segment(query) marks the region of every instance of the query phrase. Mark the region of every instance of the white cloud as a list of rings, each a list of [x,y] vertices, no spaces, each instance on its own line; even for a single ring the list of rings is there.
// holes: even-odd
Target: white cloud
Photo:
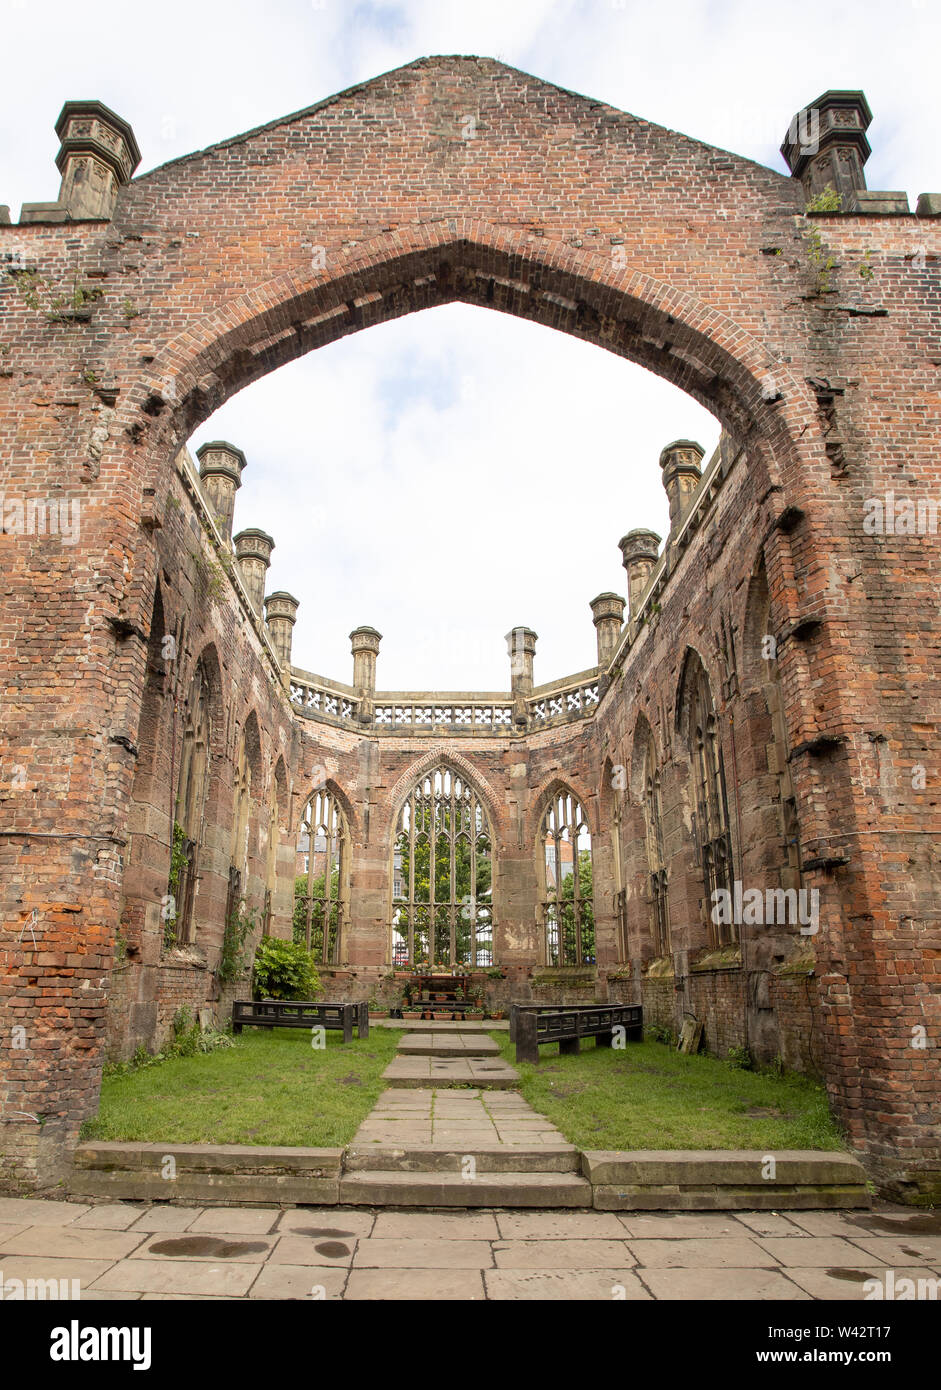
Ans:
[[[508,664],[502,637],[510,625],[524,621],[538,630],[537,679],[545,680],[592,663],[595,643],[587,601],[602,589],[625,590],[616,541],[636,524],[664,530],[666,512],[657,466],[658,451],[671,437],[693,436],[711,449],[718,429],[707,413],[660,381],[596,349],[524,322],[452,305],[359,334],[277,373],[228,403],[193,442],[220,434],[245,448],[250,464],[238,502],[237,526],[262,525],[276,536],[271,586],[291,589],[302,602],[294,639],[297,662],[341,678],[352,670],[346,633],[357,623],[371,622],[386,634],[379,666],[381,686],[506,688]],[[900,0],[889,15],[880,0],[796,0],[778,8],[740,0],[456,0],[344,3],[339,0],[287,0],[262,6],[243,0],[166,0],[156,8],[102,0],[90,11],[59,0],[42,6],[7,0],[2,31],[7,61],[0,110],[0,200],[13,206],[56,196],[54,121],[65,98],[98,97],[131,121],[143,153],[143,170],[296,110],[425,54],[457,53],[490,55],[563,86],[783,170],[778,147],[794,112],[829,87],[863,87],[874,111],[869,185],[915,193],[936,184],[936,67],[941,21],[936,0]]]

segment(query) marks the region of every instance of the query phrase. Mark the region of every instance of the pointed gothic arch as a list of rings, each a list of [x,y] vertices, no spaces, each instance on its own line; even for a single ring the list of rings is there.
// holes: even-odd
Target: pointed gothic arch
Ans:
[[[493,908],[494,846],[493,821],[475,777],[469,778],[461,765],[471,766],[464,757],[440,756],[422,758],[412,771],[396,815],[391,849],[392,867],[391,900],[391,959],[395,966],[481,968],[494,965],[494,912]]]
[[[595,963],[595,927],[591,847],[592,837],[587,812],[574,790],[564,781],[556,779],[544,795],[536,844],[539,873],[544,964],[557,967],[588,965]]]
[[[318,962],[325,966],[338,966],[346,957],[349,922],[351,842],[346,800],[331,779],[311,791],[302,808],[296,845],[299,872],[295,882],[294,905],[294,935],[296,940],[302,941]]]
[[[220,755],[222,713],[221,698],[221,676],[216,648],[211,644],[203,649],[196,661],[184,703],[182,741],[173,826],[165,937],[166,945],[191,943],[196,937],[195,913],[201,855],[204,847],[205,817],[215,763]]]

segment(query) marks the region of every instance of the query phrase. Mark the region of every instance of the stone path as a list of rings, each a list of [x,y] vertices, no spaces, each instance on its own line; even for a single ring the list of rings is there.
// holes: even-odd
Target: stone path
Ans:
[[[377,1144],[408,1148],[424,1145],[450,1145],[466,1151],[470,1148],[495,1145],[543,1145],[564,1146],[567,1142],[549,1120],[537,1112],[517,1093],[500,1090],[489,1093],[478,1090],[416,1089],[390,1089],[383,1093],[354,1136],[353,1147]]]
[[[346,1153],[340,1185],[340,1202],[358,1205],[470,1208],[502,1206],[566,1209],[591,1206],[591,1184],[579,1173],[579,1153],[543,1115],[538,1114],[513,1088],[520,1081],[515,1069],[504,1062],[494,1041],[472,1031],[436,1030],[402,1035],[397,1056],[383,1074],[389,1086],[362,1123]]]
[[[878,1211],[847,1214],[816,1212],[673,1215],[617,1214],[592,1211],[373,1211],[361,1209],[210,1208],[124,1204],[101,1205],[0,1198],[0,1268],[4,1280],[77,1279],[82,1300],[149,1299],[516,1300],[863,1300],[866,1279],[906,1279],[941,1280],[941,1221],[937,1215],[881,1204]]]
[[[399,1040],[398,1051],[399,1055],[419,1056],[500,1057],[500,1051],[496,1042],[490,1037],[463,1032],[455,1033],[441,1031],[436,1033],[408,1033]]]
[[[383,1073],[383,1078],[390,1088],[458,1087],[465,1086],[510,1089],[518,1083],[519,1077],[514,1068],[504,1061],[495,1042],[480,1033],[455,1024],[456,1031],[442,1028],[418,1031],[403,1035],[399,1040],[398,1053]]]
[[[519,1082],[518,1073],[501,1058],[480,1058],[469,1055],[456,1057],[409,1055],[398,1054],[390,1063],[383,1074],[383,1079],[390,1088],[467,1086],[509,1089]]]

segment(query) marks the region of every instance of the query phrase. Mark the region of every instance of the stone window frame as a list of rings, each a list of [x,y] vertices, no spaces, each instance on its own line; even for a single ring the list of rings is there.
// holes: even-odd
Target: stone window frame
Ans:
[[[396,814],[390,860],[391,891],[390,956],[393,967],[407,962],[410,968],[491,969],[495,963],[495,922],[493,905],[495,834],[486,800],[472,777],[443,758],[414,777]],[[416,896],[415,873],[416,849],[428,837],[430,861],[432,840],[436,842],[435,875],[429,874],[428,902]],[[468,845],[473,896],[457,899],[456,892],[458,846],[464,839]],[[443,839],[449,886],[446,901],[435,897],[438,859],[437,847]],[[395,895],[396,855],[406,853],[402,838],[407,837],[408,881],[404,894]],[[490,864],[490,882],[484,893],[479,893],[479,865],[482,852]],[[468,924],[466,948],[459,939],[459,921]],[[447,951],[442,939],[447,934]]]
[[[550,792],[539,820],[538,848],[542,874],[541,916],[542,920],[542,947],[545,966],[551,968],[578,967],[596,963],[594,908],[594,890],[590,898],[582,895],[579,868],[579,857],[583,847],[592,855],[592,834],[588,816],[577,793],[569,785],[560,783]],[[573,891],[571,914],[571,949],[566,948],[565,910],[560,913],[560,905],[566,901],[561,895],[564,878],[560,848],[562,843],[572,843],[572,863]],[[549,839],[553,840],[553,855],[555,863],[555,884],[549,884],[547,845]],[[585,914],[591,918],[592,950],[586,950]],[[588,846],[580,846],[581,836],[587,836]],[[594,887],[594,862],[592,857],[592,882]]]
[[[313,952],[318,965],[337,966],[343,961],[349,927],[350,878],[352,845],[346,808],[336,788],[328,783],[313,789],[304,802],[298,827],[296,846],[303,830],[307,828],[309,849],[307,879],[308,893],[301,895],[295,894],[294,903],[304,903],[304,938],[307,949]],[[316,840],[322,831],[324,842],[324,891],[315,895],[309,891],[316,855]],[[321,935],[319,947],[315,945],[315,930]],[[336,876],[335,890],[333,880],[334,872]]]

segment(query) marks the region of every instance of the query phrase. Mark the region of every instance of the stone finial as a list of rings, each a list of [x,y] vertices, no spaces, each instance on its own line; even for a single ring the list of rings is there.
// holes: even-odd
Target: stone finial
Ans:
[[[265,610],[268,629],[280,664],[286,670],[290,671],[291,661],[292,632],[300,602],[287,592],[279,591],[268,596],[265,600]]]
[[[627,574],[628,586],[629,613],[632,617],[637,615],[641,598],[646,588],[652,572],[657,562],[661,537],[652,531],[644,529],[635,529],[626,534],[619,542],[623,564]]]
[[[510,656],[511,674],[511,691],[528,696],[533,690],[533,662],[538,634],[523,625],[514,628],[506,635],[507,649]]]
[[[244,452],[225,441],[214,441],[201,445],[196,451],[200,466],[200,478],[204,492],[225,540],[231,540],[236,492],[241,485],[242,473],[247,464]]]
[[[590,602],[597,639],[598,665],[602,668],[606,667],[617,646],[621,631],[626,600],[613,592],[604,592]]]
[[[669,502],[671,532],[677,531],[688,513],[692,498],[701,476],[701,462],[705,451],[696,441],[678,440],[666,446],[662,451],[659,460],[662,471],[662,480]]]
[[[264,593],[271,554],[275,546],[273,538],[262,530],[255,528],[250,528],[242,531],[234,537],[235,554],[250,601],[258,614],[263,617],[264,605]]]
[[[368,626],[361,626],[350,633],[351,648],[354,661],[353,684],[360,696],[359,717],[362,723],[371,722],[373,715],[373,698],[376,687],[376,674],[377,658],[382,636],[377,630]]]
[[[524,626],[514,627],[506,636],[507,649],[510,656],[511,688],[514,697],[513,721],[520,729],[525,728],[528,722],[527,698],[533,691],[533,665],[537,635],[534,631]]]
[[[62,142],[55,162],[62,176],[58,201],[73,219],[111,219],[119,187],[127,184],[142,159],[131,126],[99,101],[66,101],[54,127]]]
[[[866,188],[863,166],[872,151],[865,133],[873,117],[863,92],[857,90],[829,90],[793,118],[781,150],[792,176],[800,180],[808,202],[829,187],[842,197],[844,211],[854,200],[853,195]]]

